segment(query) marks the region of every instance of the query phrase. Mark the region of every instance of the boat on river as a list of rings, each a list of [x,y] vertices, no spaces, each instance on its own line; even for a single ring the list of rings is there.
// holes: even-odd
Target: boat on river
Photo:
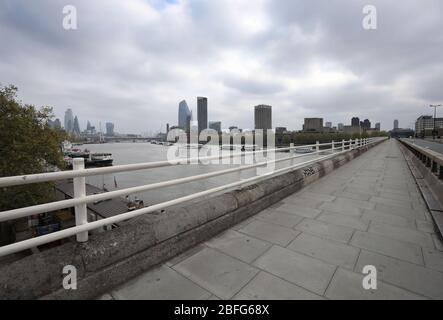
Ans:
[[[68,168],[72,168],[73,164],[73,158],[85,158],[85,167],[95,167],[112,166],[113,160],[111,153],[92,153],[87,149],[73,148],[72,144],[68,141],[64,141],[62,145],[62,151],[64,155],[64,160]]]

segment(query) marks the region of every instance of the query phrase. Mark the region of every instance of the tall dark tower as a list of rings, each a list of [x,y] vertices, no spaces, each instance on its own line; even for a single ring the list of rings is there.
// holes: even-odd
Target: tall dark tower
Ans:
[[[254,107],[254,115],[255,129],[272,129],[272,107],[268,105],[258,105]]]
[[[197,97],[197,111],[198,131],[199,136],[201,132],[202,131],[208,128],[208,110],[207,112],[208,101],[206,97]]]
[[[354,127],[359,127],[360,125],[360,121],[358,117],[353,117],[351,121],[351,126]]]

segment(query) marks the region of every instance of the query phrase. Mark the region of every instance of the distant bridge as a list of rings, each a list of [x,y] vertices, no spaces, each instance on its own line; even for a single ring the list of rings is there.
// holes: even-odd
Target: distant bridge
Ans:
[[[159,141],[164,141],[164,138],[162,137],[110,137],[106,136],[105,135],[104,140],[108,142],[125,141],[145,141],[147,142],[152,140]]]

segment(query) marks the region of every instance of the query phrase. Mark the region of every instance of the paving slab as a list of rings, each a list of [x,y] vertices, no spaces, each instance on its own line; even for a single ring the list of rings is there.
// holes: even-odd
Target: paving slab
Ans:
[[[387,205],[394,206],[402,208],[413,209],[412,205],[410,201],[398,200],[387,198],[374,196],[372,197],[371,197],[369,201],[373,203],[385,204]],[[374,209],[372,208],[365,208],[368,209]]]
[[[292,228],[298,224],[304,218],[295,214],[286,213],[281,211],[275,210],[265,210],[256,215],[257,220],[262,220],[267,222],[286,227]]]
[[[425,232],[408,228],[398,227],[385,224],[376,223],[372,222],[368,230],[368,232],[382,235],[386,237],[394,239],[412,243],[424,247],[430,248],[434,248],[434,244],[431,235]]]
[[[213,294],[223,299],[230,299],[259,272],[257,269],[239,260],[211,248],[205,248],[196,254],[174,266],[173,269]]]
[[[400,259],[410,262],[423,265],[423,260],[421,248],[420,246],[386,237],[380,235],[367,232],[356,231],[350,243],[350,244],[359,248],[364,249]]]
[[[344,189],[343,187],[343,191],[348,193],[357,193],[372,196],[378,195],[378,191],[377,191],[373,188],[374,189],[370,189],[360,188],[356,186],[351,186],[347,185]]]
[[[234,298],[234,300],[316,300],[325,299],[320,296],[303,288],[263,271],[260,271],[258,275],[245,286]]]
[[[415,219],[412,217],[409,219],[402,216],[387,213],[374,210],[364,210],[363,216],[362,217],[372,221],[378,222],[384,224],[414,229],[416,228]]]
[[[307,207],[300,206],[292,204],[285,204],[278,206],[275,210],[290,214],[294,214],[301,217],[310,218],[314,218],[320,215],[322,211],[321,210]]]
[[[369,195],[366,193],[360,193],[356,191],[337,191],[333,193],[335,194],[334,195],[339,197],[357,200],[362,200],[367,201],[370,199],[371,195]]]
[[[298,195],[302,198],[312,199],[322,201],[330,202],[335,200],[336,198],[335,196],[329,195],[323,193],[319,193],[310,191],[304,191],[306,192],[302,192]]]
[[[379,254],[362,250],[362,251],[357,262],[356,270],[362,270],[363,266],[368,265],[376,266],[378,278],[383,281],[420,295],[430,298],[439,299],[443,299],[443,273],[421,266]]]
[[[384,204],[377,203],[374,210],[377,211],[385,213],[390,214],[401,216],[410,219],[420,219],[425,220],[425,216],[423,212],[418,211],[411,208],[408,208],[395,206]]]
[[[357,208],[366,209],[374,209],[375,207],[375,203],[369,202],[369,201],[352,199],[340,197],[337,197],[333,202],[333,203],[338,204],[342,204],[346,206],[350,206],[349,205]]]
[[[294,196],[291,196],[287,198],[283,199],[283,202],[287,204],[300,206],[303,207],[316,208],[320,206],[323,202],[322,200],[306,198],[304,198],[298,195]]]
[[[315,235],[329,239],[335,240],[341,242],[347,243],[350,239],[354,233],[354,229],[346,227],[341,226],[337,226],[332,224],[316,220],[306,218],[295,227],[296,231],[297,230]]]
[[[395,194],[399,195],[408,196],[410,195],[410,192],[406,189],[393,189],[391,188],[382,187],[378,188],[378,195],[381,194]]]
[[[360,217],[362,215],[362,211],[363,209],[356,207],[353,205],[349,203],[345,203],[343,202],[339,203],[331,202],[326,202],[319,206],[318,209],[326,211],[330,211],[338,213],[351,215]]]
[[[306,233],[302,233],[292,242],[287,247],[288,249],[305,254],[314,258],[322,260],[328,263],[352,270],[356,262],[360,249],[341,243],[311,235]]]
[[[165,263],[166,266],[171,267],[176,264],[184,260],[200,251],[206,247],[204,244],[199,244],[189,249],[173,258],[169,260]]]
[[[429,248],[423,248],[423,253],[425,262],[425,266],[438,271],[443,272],[443,252],[441,251]]]
[[[250,264],[254,260],[261,255],[271,247],[270,243],[251,237],[239,232],[232,230],[228,230],[220,235],[204,243],[209,247],[216,249],[233,257],[243,261]]]
[[[407,201],[407,202],[411,201],[411,195],[407,194],[402,194],[387,192],[379,192],[379,197],[394,200],[403,201]]]
[[[248,235],[271,243],[280,245],[285,246],[291,242],[300,232],[293,229],[280,226],[270,223],[258,220],[256,220],[247,225],[238,231]]]
[[[330,299],[341,300],[421,300],[426,298],[395,286],[387,284],[381,281],[377,281],[377,289],[363,289],[363,279],[365,275],[339,268],[335,274],[326,292],[325,296]]]
[[[272,248],[254,262],[254,266],[255,266],[283,279],[317,294],[323,295],[336,268],[335,266],[293,251],[288,249],[277,246],[273,246]]]
[[[323,211],[321,215],[315,219],[335,225],[347,227],[363,231],[367,231],[370,222],[368,219],[359,217],[342,214],[337,213],[333,212]]]
[[[112,296],[116,299],[125,300],[152,300],[175,299],[208,299],[212,294],[170,268],[166,266],[161,266],[139,276],[119,287],[112,292]]]

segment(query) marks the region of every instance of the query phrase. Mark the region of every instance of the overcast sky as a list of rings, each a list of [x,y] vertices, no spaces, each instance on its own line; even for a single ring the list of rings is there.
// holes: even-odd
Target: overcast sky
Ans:
[[[100,1],[74,0],[0,0],[0,84],[12,83],[19,87],[20,98],[26,103],[52,106],[63,123],[64,112],[69,106],[79,118],[83,130],[88,119],[98,127],[99,122],[114,122],[116,132],[139,133],[158,130],[167,123],[177,124],[178,103],[184,98],[196,116],[196,96],[208,96],[209,120],[220,120],[224,128],[234,125],[250,129],[253,125],[253,105],[268,104],[273,106],[273,126],[286,126],[290,129],[301,129],[303,117],[323,117],[326,121],[350,123],[351,117],[369,118],[372,123],[381,122],[383,129],[392,129],[393,119],[398,119],[401,127],[409,127],[420,114],[432,114],[429,103],[443,103],[443,1],[439,0],[364,0],[244,0],[168,0],[104,0]],[[68,31],[63,28],[63,7],[69,3],[77,7],[78,29]],[[369,4],[377,7],[377,30],[366,30],[362,27],[363,7]]]

